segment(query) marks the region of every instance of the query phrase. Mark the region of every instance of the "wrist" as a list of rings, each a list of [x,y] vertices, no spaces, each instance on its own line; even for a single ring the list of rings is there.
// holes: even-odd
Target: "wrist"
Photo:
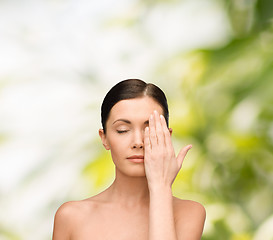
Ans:
[[[157,195],[172,196],[172,187],[168,185],[162,184],[155,184],[157,185],[149,186],[150,197],[152,195]]]

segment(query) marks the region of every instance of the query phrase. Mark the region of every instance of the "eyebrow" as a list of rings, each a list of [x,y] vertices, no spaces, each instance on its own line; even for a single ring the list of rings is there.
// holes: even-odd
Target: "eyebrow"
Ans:
[[[131,124],[131,121],[130,121],[126,119],[118,119],[114,121],[112,125],[119,121],[121,121],[127,123],[127,124]],[[147,120],[143,123],[145,124],[149,124],[149,120]]]

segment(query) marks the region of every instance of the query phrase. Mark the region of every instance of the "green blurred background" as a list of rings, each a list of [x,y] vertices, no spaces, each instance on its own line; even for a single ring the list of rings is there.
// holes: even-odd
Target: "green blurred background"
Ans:
[[[173,187],[176,196],[201,202],[207,209],[207,218],[202,240],[228,239],[233,240],[273,240],[273,56],[273,0],[172,0],[146,1],[140,0],[104,1],[70,0],[27,1],[1,0],[0,5],[0,223],[0,240],[14,239],[51,239],[54,214],[58,207],[65,201],[81,199],[97,193],[109,185],[114,178],[114,168],[109,155],[102,147],[98,135],[100,124],[100,105],[106,92],[116,83],[126,78],[139,78],[156,84],[164,90],[168,98],[170,110],[170,124],[173,129],[173,139],[176,150],[185,144],[192,143],[193,148],[187,157]]]

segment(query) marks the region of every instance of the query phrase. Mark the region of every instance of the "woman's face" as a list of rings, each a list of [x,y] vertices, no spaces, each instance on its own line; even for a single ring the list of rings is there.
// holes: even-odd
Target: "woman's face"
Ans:
[[[148,124],[148,119],[155,109],[158,113],[163,115],[163,109],[156,101],[149,97],[145,96],[145,97],[123,100],[114,105],[110,112],[109,117],[106,123],[107,132],[105,135],[102,129],[99,131],[103,144],[107,150],[110,150],[113,161],[116,166],[116,170],[128,176],[145,176],[144,165],[144,131]]]

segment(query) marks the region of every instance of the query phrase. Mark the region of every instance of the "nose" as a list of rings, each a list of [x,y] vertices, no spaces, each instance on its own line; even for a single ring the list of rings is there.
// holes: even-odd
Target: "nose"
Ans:
[[[143,131],[135,131],[134,135],[133,136],[132,144],[132,148],[138,148],[142,149],[144,144],[144,135]]]

